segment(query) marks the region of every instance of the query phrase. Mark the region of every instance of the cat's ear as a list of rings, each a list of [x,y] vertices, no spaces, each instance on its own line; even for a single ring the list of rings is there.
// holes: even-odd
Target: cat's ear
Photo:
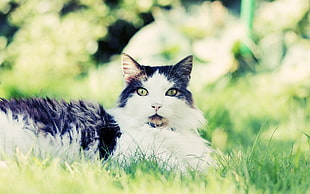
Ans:
[[[193,56],[191,55],[189,56],[188,56],[183,59],[175,65],[174,65],[173,69],[177,75],[185,81],[189,81],[190,80],[190,76],[192,69],[193,60]]]
[[[143,69],[139,63],[137,62],[131,57],[127,54],[123,53],[122,56],[122,66],[123,74],[124,78],[127,83],[131,81],[130,80],[139,78],[143,73]]]

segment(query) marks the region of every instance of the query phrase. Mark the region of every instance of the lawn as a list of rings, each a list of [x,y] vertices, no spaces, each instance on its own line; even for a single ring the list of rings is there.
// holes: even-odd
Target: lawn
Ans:
[[[211,146],[219,152],[214,155],[217,165],[209,168],[208,172],[195,172],[181,173],[176,169],[167,171],[157,166],[156,161],[147,161],[142,158],[134,158],[126,165],[121,165],[112,160],[104,162],[98,161],[86,161],[82,159],[78,161],[68,162],[55,158],[36,158],[29,155],[18,154],[14,157],[4,157],[7,161],[6,167],[0,167],[0,193],[136,193],[295,193],[310,193],[309,182],[310,178],[309,133],[309,114],[310,106],[307,100],[298,94],[303,85],[301,84],[288,86],[266,81],[276,76],[273,74],[266,74],[262,75],[246,75],[234,79],[229,75],[210,85],[201,85],[193,80],[192,86],[197,106],[202,109],[209,122],[200,131],[202,136],[211,141]],[[110,88],[106,90],[111,92],[110,98],[115,95]],[[104,106],[112,106],[108,99]]]

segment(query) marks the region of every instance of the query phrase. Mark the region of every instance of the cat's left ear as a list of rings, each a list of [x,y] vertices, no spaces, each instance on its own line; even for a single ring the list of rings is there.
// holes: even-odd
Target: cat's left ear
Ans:
[[[174,65],[173,69],[178,76],[179,76],[186,81],[188,81],[190,80],[190,76],[192,69],[193,60],[193,56],[191,55],[189,56],[188,56],[183,59],[178,63],[175,65]]]
[[[137,79],[143,75],[143,69],[139,63],[137,62],[131,57],[127,54],[123,53],[122,56],[122,65],[123,75],[126,82],[127,83],[128,83],[133,79]]]

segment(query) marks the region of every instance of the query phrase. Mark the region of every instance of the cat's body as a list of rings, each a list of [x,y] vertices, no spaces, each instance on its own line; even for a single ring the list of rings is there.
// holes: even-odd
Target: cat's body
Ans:
[[[194,106],[191,92],[187,88],[189,83],[192,66],[192,57],[190,56],[173,66],[161,66],[153,67],[140,65],[128,55],[124,54],[122,59],[125,87],[120,96],[118,105],[114,108],[106,111],[98,104],[81,101],[67,103],[48,99],[14,100],[10,101],[4,100],[0,101],[0,149],[7,151],[17,147],[23,151],[36,147],[35,151],[42,152],[63,153],[64,149],[69,151],[65,153],[78,153],[81,149],[88,155],[93,156],[98,155],[105,158],[110,154],[116,159],[123,163],[133,157],[142,156],[146,158],[154,158],[170,167],[178,167],[184,170],[189,168],[198,169],[205,169],[211,161],[210,153],[213,151],[208,147],[207,141],[200,137],[197,130],[204,123],[204,118],[201,112]]]
[[[74,159],[80,155],[82,149],[86,157],[92,158],[97,157],[106,158],[114,151],[117,139],[121,134],[119,127],[111,115],[107,114],[101,105],[84,101],[74,101],[70,102],[51,100],[53,99],[33,98],[32,99],[6,100],[1,98],[0,105],[0,150],[8,154],[14,153],[17,149],[25,153],[32,151],[36,154],[43,156],[49,155],[62,157],[68,159]]]

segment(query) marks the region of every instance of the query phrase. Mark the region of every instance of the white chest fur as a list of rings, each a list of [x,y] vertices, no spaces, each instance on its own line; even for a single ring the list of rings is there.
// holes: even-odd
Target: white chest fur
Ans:
[[[119,139],[113,157],[119,160],[123,163],[131,160],[132,157],[142,157],[148,159],[156,159],[159,164],[163,164],[164,166],[169,168],[174,167],[184,171],[188,169],[203,170],[207,168],[213,160],[210,155],[212,151],[210,147],[207,146],[208,142],[195,133],[191,131],[187,133],[181,133],[178,131],[173,131],[168,128],[153,128],[146,124],[140,127],[135,126],[133,123],[130,123],[130,118],[122,114],[120,109],[110,110],[121,127],[122,135]]]

